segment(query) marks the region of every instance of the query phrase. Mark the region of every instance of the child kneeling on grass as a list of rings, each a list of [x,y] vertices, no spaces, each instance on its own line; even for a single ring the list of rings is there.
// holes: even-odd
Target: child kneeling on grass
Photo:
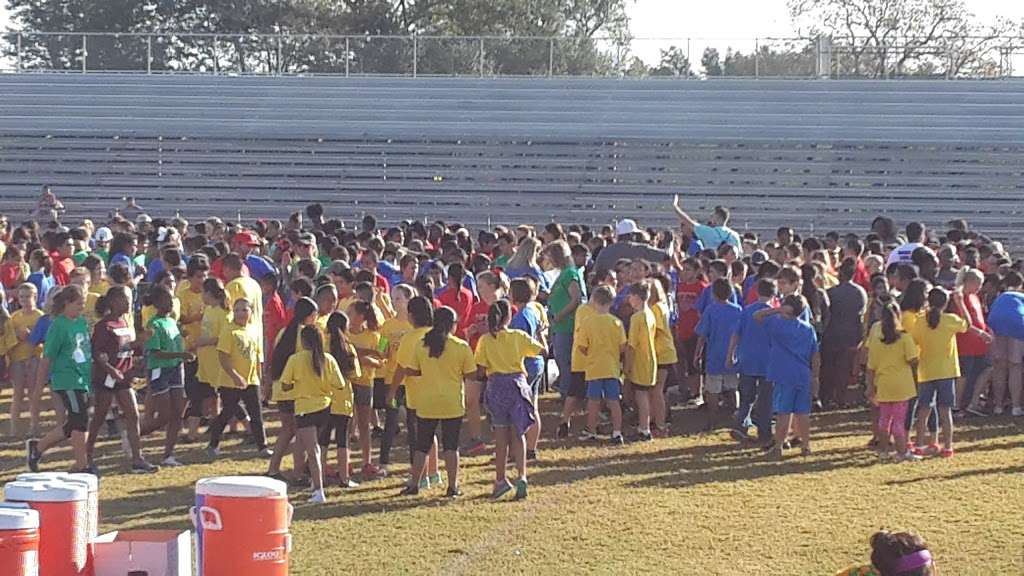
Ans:
[[[459,485],[459,458],[458,445],[462,419],[466,412],[465,396],[464,392],[466,379],[475,377],[477,369],[473,352],[467,343],[453,335],[458,322],[454,310],[448,307],[442,307],[434,312],[433,327],[422,337],[422,345],[417,348],[407,368],[407,375],[419,377],[410,385],[420,388],[416,391],[422,400],[418,405],[416,417],[417,443],[410,479],[399,495],[415,495],[419,493],[419,486],[424,474],[427,458],[433,447],[436,430],[441,429],[442,456],[445,462],[448,478],[447,498],[456,498],[462,495]]]
[[[771,354],[767,372],[768,379],[774,383],[773,407],[778,416],[775,434],[775,444],[767,453],[770,459],[781,459],[787,434],[794,418],[803,456],[810,455],[809,420],[812,398],[811,382],[812,374],[817,375],[820,363],[818,342],[814,328],[801,318],[806,308],[806,302],[800,294],[787,295],[779,308],[761,310],[754,314],[755,321],[762,322],[769,338]]]
[[[892,532],[883,530],[873,534],[870,540],[871,549],[871,563],[867,565],[856,565],[837,572],[835,576],[934,576],[937,572],[932,555],[922,537],[910,532]]]
[[[622,366],[621,358],[626,353],[627,339],[622,322],[610,312],[615,296],[615,290],[609,286],[600,286],[594,292],[588,305],[596,310],[577,327],[576,345],[582,358],[587,386],[587,428],[582,435],[584,440],[596,440],[598,415],[602,400],[606,403],[611,414],[613,430],[611,440],[612,445],[620,445],[624,443],[622,435],[621,388]]]

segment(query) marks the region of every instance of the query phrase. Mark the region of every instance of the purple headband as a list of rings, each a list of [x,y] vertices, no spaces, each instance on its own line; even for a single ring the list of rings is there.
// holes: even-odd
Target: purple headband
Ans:
[[[897,562],[894,567],[896,573],[901,573],[906,572],[928,565],[932,560],[932,556],[928,550],[921,550],[910,554],[902,556]]]

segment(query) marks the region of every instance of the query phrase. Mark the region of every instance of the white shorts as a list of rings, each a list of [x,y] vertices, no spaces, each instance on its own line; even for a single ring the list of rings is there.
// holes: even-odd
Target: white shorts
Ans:
[[[715,394],[719,394],[725,391],[736,391],[738,388],[738,374],[720,374],[718,375],[706,375],[704,382],[704,390],[709,393]]]

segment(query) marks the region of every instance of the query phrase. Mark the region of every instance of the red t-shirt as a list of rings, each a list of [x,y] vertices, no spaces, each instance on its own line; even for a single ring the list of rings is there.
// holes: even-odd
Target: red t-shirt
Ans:
[[[132,331],[123,317],[113,319],[101,319],[94,327],[91,342],[93,358],[97,358],[102,354],[107,354],[108,363],[127,377],[132,367],[133,360],[132,337]],[[111,390],[105,385],[108,374],[97,362],[93,364],[92,383],[93,389]]]
[[[477,325],[477,331],[474,336],[469,339],[470,346],[474,351],[479,338],[488,331],[487,317],[490,306],[481,299],[473,305],[470,311],[468,320],[465,326],[467,330],[472,325]]]
[[[857,260],[855,272],[853,279],[854,283],[862,287],[868,294],[872,294],[870,275],[866,268],[863,259],[859,258]]]
[[[55,283],[60,286],[65,286],[69,284],[71,271],[76,267],[72,258],[67,258],[61,259],[60,254],[54,251],[51,255],[53,263],[51,274],[54,278]]]
[[[677,286],[676,294],[678,313],[676,328],[677,334],[680,339],[685,340],[693,336],[695,328],[699,321],[700,315],[695,306],[700,294],[709,284],[705,281],[699,279],[691,283],[680,282]]]
[[[18,280],[22,270],[20,263],[5,263],[0,266],[0,280],[5,288],[9,290],[17,288],[19,284]]]
[[[438,296],[437,299],[442,305],[450,307],[456,312],[458,320],[458,326],[456,330],[456,336],[465,339],[465,331],[470,324],[470,320],[474,303],[474,298],[472,292],[468,289],[462,286],[457,292],[452,290],[451,286],[447,286]]]
[[[265,358],[272,358],[273,346],[278,334],[287,324],[290,316],[286,310],[279,294],[275,291],[269,300],[264,302],[263,309],[263,320],[265,344]]]
[[[956,335],[957,340],[958,354],[961,356],[983,356],[987,354],[988,348],[988,344],[978,335],[970,331]],[[970,325],[983,330],[987,330],[987,326],[981,302],[977,294],[965,294],[964,299],[964,304]]]

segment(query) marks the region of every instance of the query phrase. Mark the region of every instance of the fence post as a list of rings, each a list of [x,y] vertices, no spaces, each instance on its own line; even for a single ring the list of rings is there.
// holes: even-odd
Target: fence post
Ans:
[[[554,39],[553,37],[549,39],[549,63],[548,76],[551,77],[553,76],[554,50]]]
[[[481,78],[484,77],[484,38],[481,36],[479,39],[479,75]]]
[[[349,77],[350,71],[351,52],[350,49],[350,38],[346,36],[345,41],[345,77]]]
[[[213,67],[214,75],[217,75],[219,72],[218,54],[217,45],[219,41],[219,36],[215,35],[213,38],[213,45],[212,49],[213,61]]]
[[[17,71],[20,72],[22,71],[22,33],[19,31],[17,35]]]
[[[691,38],[687,37],[686,41],[686,45],[687,63],[692,65],[691,54]],[[689,65],[685,71],[686,73],[685,77],[689,78],[691,74]]]
[[[755,78],[759,78],[759,39],[755,37]]]
[[[413,47],[413,63],[412,74],[414,78],[417,77],[418,71],[418,36],[415,34],[412,35]]]
[[[283,68],[282,61],[282,35],[277,35],[277,74],[281,76]]]
[[[83,74],[87,72],[87,37],[83,32],[82,39],[82,61],[81,65]]]
[[[152,56],[152,35],[147,34],[146,38],[147,42],[147,64],[146,68],[147,70],[147,74],[151,74]]]

